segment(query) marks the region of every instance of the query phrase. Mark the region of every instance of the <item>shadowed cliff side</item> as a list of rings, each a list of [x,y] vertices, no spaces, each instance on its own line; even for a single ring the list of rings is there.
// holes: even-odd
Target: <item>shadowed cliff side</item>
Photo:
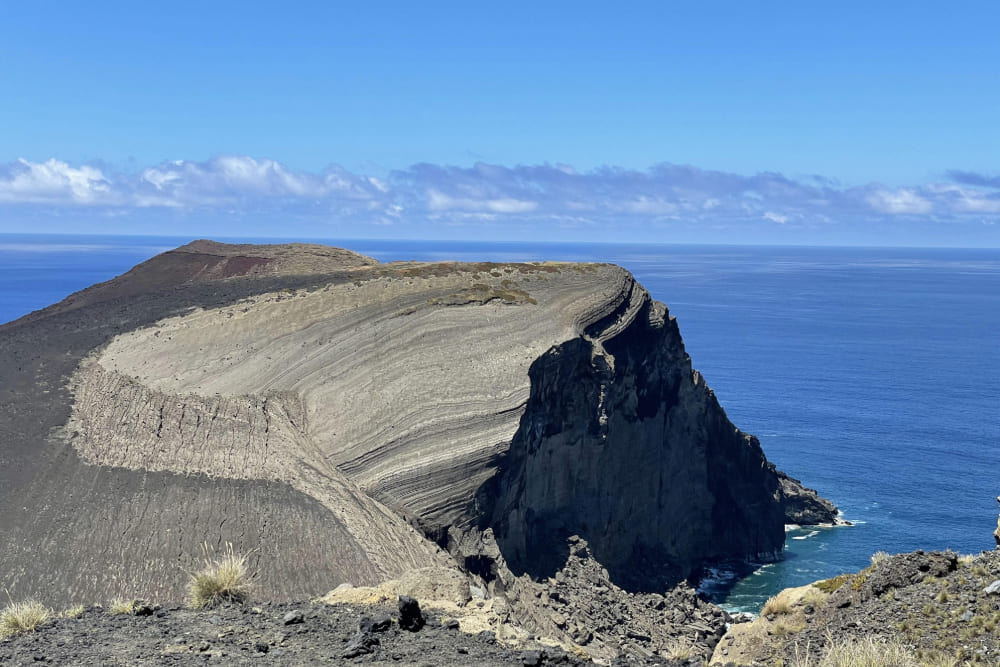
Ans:
[[[784,542],[784,513],[779,501],[779,484],[756,439],[740,432],[728,419],[686,354],[675,321],[637,285],[624,308],[587,328],[585,335],[550,349],[531,366],[531,398],[500,472],[479,496],[480,506],[489,506],[489,520],[507,564],[516,572],[527,572],[536,578],[549,576],[564,563],[567,537],[577,534],[587,540],[596,559],[607,568],[614,583],[627,589],[661,591],[692,572],[702,562],[738,558],[775,559]]]

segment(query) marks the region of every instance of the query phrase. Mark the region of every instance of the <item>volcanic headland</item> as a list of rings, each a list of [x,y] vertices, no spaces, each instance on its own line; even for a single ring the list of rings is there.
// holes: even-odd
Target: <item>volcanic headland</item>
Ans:
[[[250,246],[194,241],[0,329],[0,587],[57,606],[127,597],[179,602],[189,570],[205,549],[229,544],[252,559],[257,599],[280,604],[338,590],[330,600],[359,601],[358,591],[432,591],[461,609],[477,598],[509,636],[546,637],[596,658],[661,655],[682,637],[696,656],[708,657],[725,630],[726,614],[697,597],[687,580],[703,566],[717,561],[779,558],[786,523],[833,523],[837,508],[770,465],[755,438],[735,428],[686,354],[675,320],[625,269],[604,263],[382,263],[346,250],[306,244]]]

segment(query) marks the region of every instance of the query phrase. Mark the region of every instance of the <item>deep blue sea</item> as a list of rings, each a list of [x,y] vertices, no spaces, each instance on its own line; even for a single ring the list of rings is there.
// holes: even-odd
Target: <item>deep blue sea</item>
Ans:
[[[613,262],[628,268],[676,316],[689,353],[737,427],[759,436],[768,458],[836,502],[853,527],[788,532],[785,561],[761,567],[748,576],[709,591],[731,609],[754,610],[775,591],[866,566],[872,553],[950,548],[967,554],[993,548],[1000,490],[1000,250],[614,245],[326,240],[382,260],[587,260]],[[182,238],[0,235],[0,322],[11,320],[89,285],[118,275],[143,259],[191,240]]]

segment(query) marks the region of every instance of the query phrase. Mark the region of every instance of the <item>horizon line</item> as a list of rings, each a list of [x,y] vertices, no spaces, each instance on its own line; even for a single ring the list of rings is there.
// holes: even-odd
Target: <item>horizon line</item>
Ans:
[[[122,234],[91,232],[83,233],[60,232],[0,232],[0,237],[54,237],[152,239],[182,239],[188,243],[195,240],[209,240],[227,242],[252,243],[257,241],[279,243],[356,242],[483,244],[513,246],[538,245],[558,246],[575,245],[602,246],[657,246],[696,247],[800,248],[865,249],[986,250],[1000,250],[1000,245],[974,246],[952,245],[882,245],[839,243],[834,244],[820,243],[774,243],[735,242],[721,243],[715,242],[627,241],[559,240],[517,241],[486,239],[349,237],[279,236],[260,236],[256,235],[234,236],[226,234],[215,236],[203,236],[160,234]]]

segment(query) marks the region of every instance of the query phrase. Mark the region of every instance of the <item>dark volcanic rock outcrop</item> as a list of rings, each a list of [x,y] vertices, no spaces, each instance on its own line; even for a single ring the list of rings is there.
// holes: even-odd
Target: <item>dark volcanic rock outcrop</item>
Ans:
[[[800,481],[787,475],[783,472],[777,471],[778,478],[780,483],[782,504],[786,523],[802,525],[834,524],[845,523],[839,516],[838,510],[834,504],[821,496],[813,489],[805,487]]]
[[[0,329],[0,549],[0,585],[52,601],[91,603],[121,595],[166,600],[179,598],[185,574],[204,543],[251,551],[262,597],[286,600],[329,590],[340,583],[371,584],[421,568],[463,568],[498,595],[524,573],[543,578],[567,563],[566,537],[582,536],[615,585],[635,590],[661,589],[708,559],[776,557],[784,540],[783,483],[753,437],[736,430],[691,364],[673,319],[625,270],[593,264],[380,264],[354,253],[317,246],[230,246],[201,241],[152,259],[123,275]]]
[[[565,558],[560,547],[571,534],[587,539],[596,558],[610,570],[613,580],[627,586],[661,591],[670,577],[675,581],[706,560],[747,557],[764,560],[778,556],[784,539],[782,506],[775,501],[780,490],[756,439],[732,426],[685,352],[675,321],[634,282],[616,310],[584,328],[583,334],[547,351],[530,367],[531,396],[499,475],[480,494],[479,507],[490,507],[490,521],[507,562],[516,571],[526,571],[536,577],[548,576]]]

